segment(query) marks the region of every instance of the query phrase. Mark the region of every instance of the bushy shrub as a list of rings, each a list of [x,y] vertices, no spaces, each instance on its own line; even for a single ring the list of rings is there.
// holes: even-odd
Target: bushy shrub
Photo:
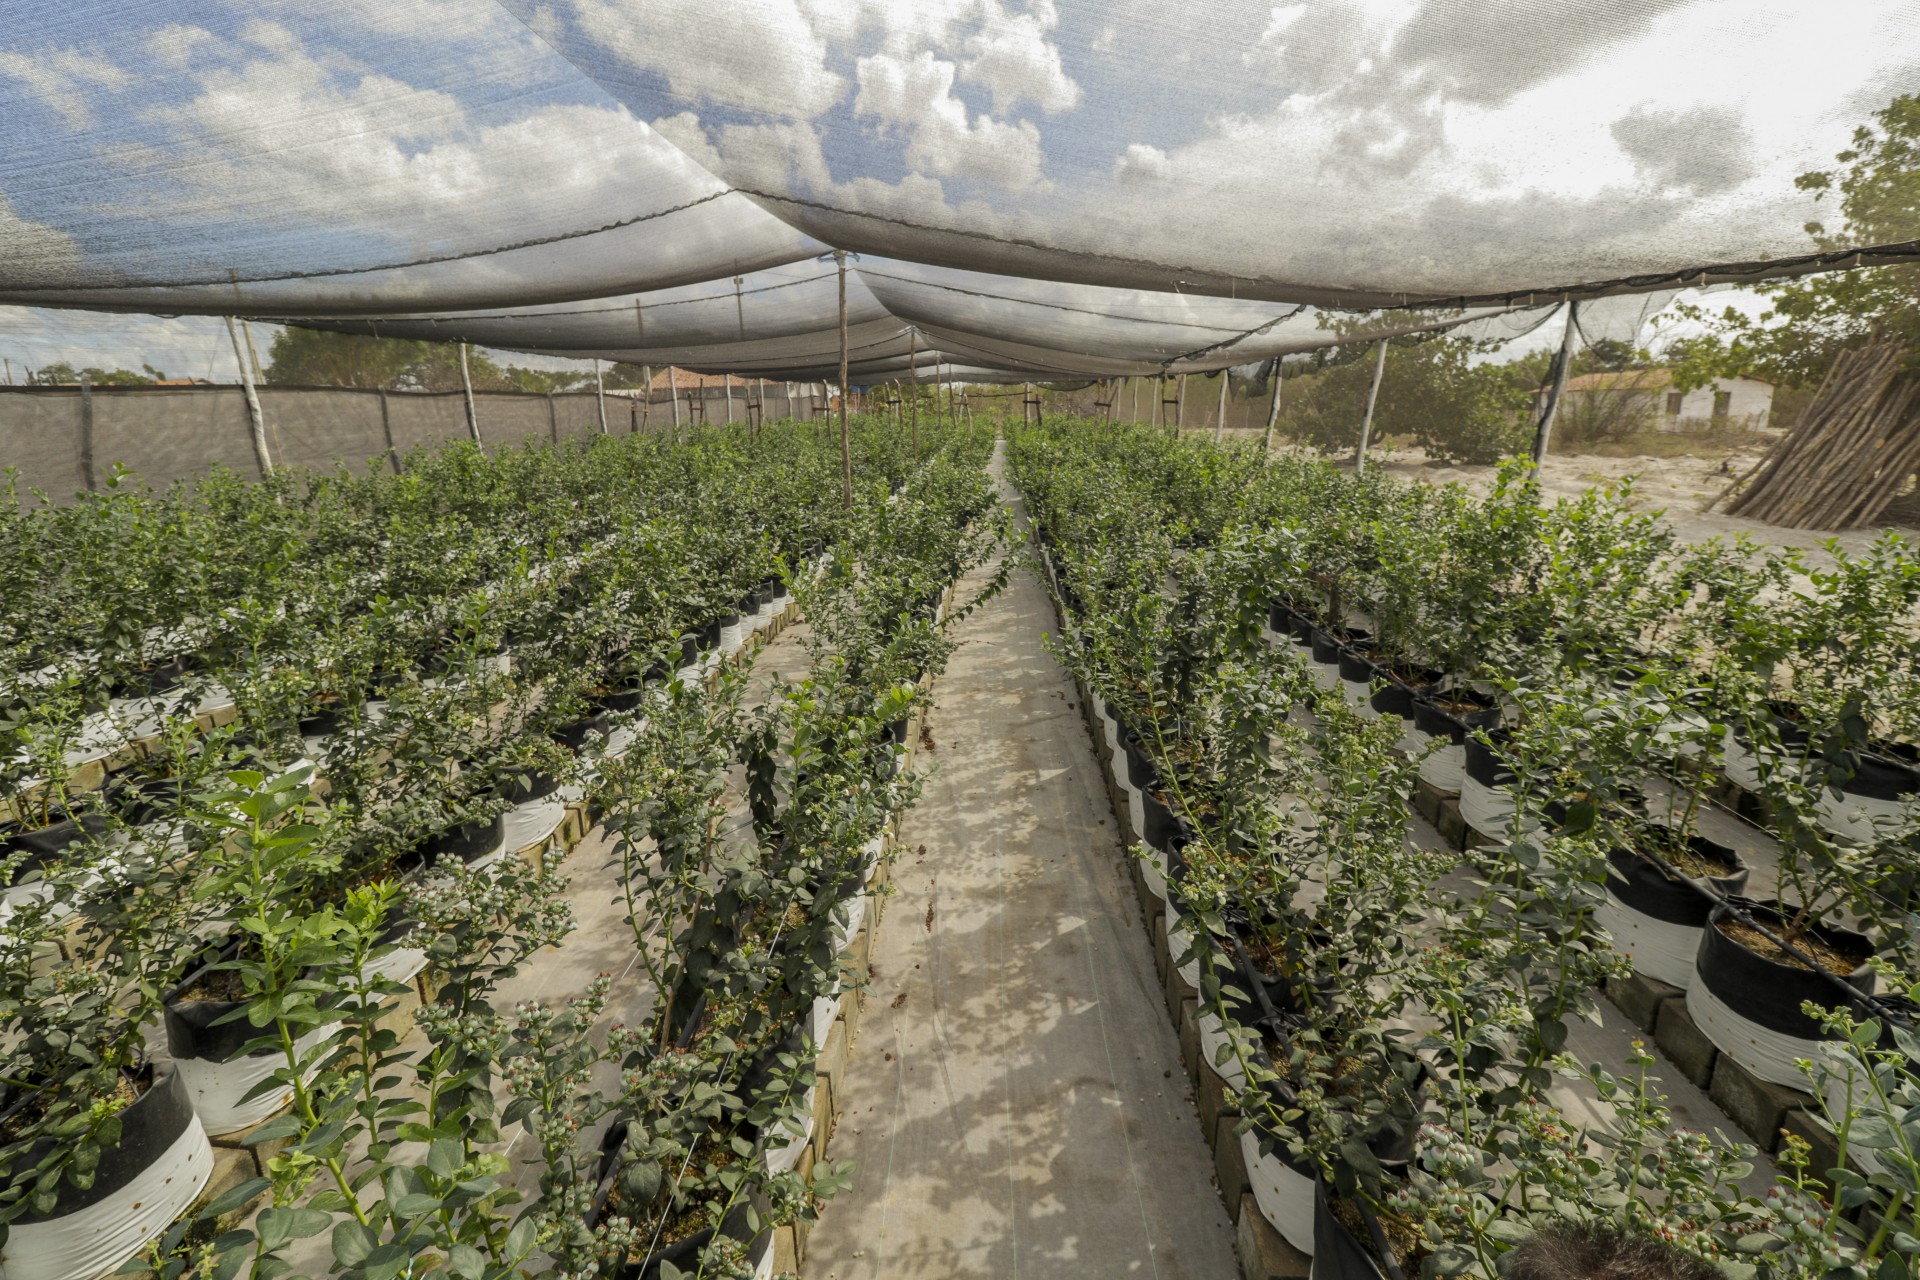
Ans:
[[[1471,362],[1476,346],[1467,339],[1439,337],[1390,344],[1375,413],[1372,438],[1406,437],[1435,457],[1460,463],[1487,464],[1525,449],[1529,434],[1528,395],[1498,366]],[[1283,418],[1293,436],[1325,450],[1351,450],[1357,444],[1374,367],[1370,346],[1357,348],[1353,357],[1300,381]]]

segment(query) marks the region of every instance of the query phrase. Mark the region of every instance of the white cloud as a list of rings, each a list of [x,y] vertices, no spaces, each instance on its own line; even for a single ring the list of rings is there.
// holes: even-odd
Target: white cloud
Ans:
[[[97,90],[121,91],[131,83],[131,77],[100,53],[68,49],[28,55],[13,51],[0,51],[0,75],[22,81],[37,99],[60,115],[71,129],[85,130],[94,122],[90,95]]]
[[[1117,29],[1110,24],[1102,27],[1091,43],[1091,50],[1096,53],[1107,54],[1114,52],[1117,46]]]
[[[76,244],[67,234],[53,227],[19,217],[4,194],[0,194],[0,283],[11,277],[24,278],[31,272],[69,272],[79,265],[81,258]]]
[[[965,104],[952,93],[958,69],[955,64],[924,51],[906,60],[882,53],[859,59],[857,66],[859,92],[854,105],[856,115],[877,117],[884,127],[897,126],[908,136],[907,163],[920,173],[936,177],[961,177],[1012,190],[1027,190],[1040,185],[1042,160],[1039,132],[1031,122],[1003,123],[984,113],[971,122]]]
[[[659,118],[651,122],[652,129],[710,172],[717,173],[722,165],[721,158],[708,139],[697,115],[689,110],[670,117]]]
[[[1033,13],[1013,15],[995,5],[990,8],[982,30],[967,40],[968,59],[962,66],[962,77],[989,89],[993,110],[1005,116],[1023,101],[1031,101],[1048,115],[1076,107],[1082,99],[1082,88],[1064,72],[1059,49],[1046,38],[1059,19],[1051,3],[1041,0]]]
[[[1164,184],[1172,180],[1173,167],[1166,152],[1156,146],[1136,143],[1129,145],[1125,153],[1114,164],[1114,178],[1122,184]]]
[[[710,0],[652,0],[640,7],[611,0],[574,0],[573,12],[583,31],[597,44],[636,67],[664,73],[674,94],[690,102],[730,106],[778,117],[809,119],[826,110],[843,95],[844,80],[826,67],[826,47],[794,0],[765,0],[752,6],[752,21],[726,21]]]

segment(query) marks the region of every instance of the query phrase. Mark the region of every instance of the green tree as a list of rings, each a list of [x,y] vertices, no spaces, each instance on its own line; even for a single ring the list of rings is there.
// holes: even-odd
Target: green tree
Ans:
[[[1701,335],[1669,344],[1666,353],[1682,390],[1706,385],[1715,378],[1754,374],[1791,388],[1820,382],[1841,352],[1869,341],[1898,340],[1908,351],[1908,372],[1919,372],[1913,353],[1920,350],[1920,266],[1896,265],[1837,271],[1761,284],[1755,290],[1771,299],[1771,307],[1756,319],[1729,307],[1716,318],[1698,304],[1679,308],[1682,318],[1708,326]],[[1836,154],[1837,168],[1800,174],[1795,185],[1821,202],[1832,201],[1840,218],[1836,226],[1816,220],[1805,225],[1816,248],[1829,251],[1920,241],[1920,96],[1902,95],[1875,114],[1873,122],[1856,130],[1850,147]]]
[[[341,333],[288,326],[281,329],[270,346],[265,379],[269,384],[287,386],[329,386],[395,390],[452,391],[462,387],[458,344]],[[576,389],[591,384],[591,372],[575,370],[549,371],[499,365],[478,350],[468,349],[468,369],[474,390],[544,393]]]
[[[39,367],[32,380],[42,386],[78,384],[83,378],[94,386],[127,386],[150,385],[165,374],[149,365],[143,365],[146,373],[136,373],[122,369],[105,370],[92,366],[77,370],[68,362],[55,362]]]
[[[1461,337],[1416,335],[1391,341],[1376,408],[1373,439],[1406,437],[1435,457],[1466,463],[1490,463],[1525,446],[1531,389],[1505,366],[1474,362],[1484,345]],[[1289,394],[1283,419],[1291,433],[1325,449],[1352,449],[1357,443],[1374,368],[1371,344],[1353,344],[1344,359],[1303,380]]]

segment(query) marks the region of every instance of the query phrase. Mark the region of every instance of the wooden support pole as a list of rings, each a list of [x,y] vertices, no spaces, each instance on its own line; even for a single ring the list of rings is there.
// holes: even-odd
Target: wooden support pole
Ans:
[[[1387,348],[1387,338],[1382,338],[1377,341],[1375,368],[1367,400],[1355,461],[1356,474],[1364,473],[1365,461],[1378,394],[1382,379]]]
[[[240,328],[247,351],[250,364],[256,384],[265,382],[264,374],[251,333],[250,322],[243,318],[239,322]]]
[[[239,370],[248,413],[256,460],[263,478],[272,474],[273,469],[269,455],[263,414],[249,363],[243,350],[241,340],[233,317],[227,316],[226,323]]]
[[[596,356],[593,361],[597,413],[600,434],[605,435],[610,434],[606,411],[604,385],[600,359]]]
[[[850,510],[853,504],[851,455],[847,416],[849,388],[849,366],[848,321],[845,250],[834,250],[838,276],[839,395],[839,424],[843,471],[843,499],[845,507]]]
[[[560,436],[557,418],[556,398],[553,392],[549,391],[546,395],[547,408],[549,420],[549,430],[551,443],[558,445],[560,441]],[[383,410],[384,408],[384,392],[383,394]]]
[[[1175,433],[1177,434],[1184,429],[1184,393],[1187,381],[1187,375],[1183,373],[1176,377],[1175,420]]]
[[[1219,372],[1220,386],[1216,416],[1216,421],[1213,438],[1217,442],[1221,439],[1227,407],[1228,381],[1228,371],[1224,368]]]
[[[918,414],[917,327],[909,327],[910,345],[910,369],[912,392],[912,399],[909,409],[912,455],[916,460],[919,456],[918,431]]]
[[[676,368],[670,365],[668,371],[670,395],[673,411],[673,422],[677,434],[682,425],[680,402],[678,396]]]
[[[642,365],[642,377],[644,388],[644,397],[640,423],[641,431],[646,431],[650,425],[650,419],[653,391],[653,371],[651,365]]]
[[[1536,428],[1532,456],[1536,466],[1541,465],[1548,450],[1552,427],[1568,381],[1577,335],[1578,302],[1570,300],[1567,304],[1567,314],[1561,347],[1555,366],[1553,383]]]
[[[396,448],[391,425],[387,390],[383,388],[378,392],[383,435],[391,467],[397,475],[402,469],[401,461]]]
[[[471,438],[484,451],[484,446],[477,420],[477,415],[470,374],[467,343],[462,341],[459,345],[460,366],[467,419]]]
[[[1274,364],[1270,408],[1261,445],[1263,453],[1270,451],[1272,438],[1281,407],[1281,398],[1283,359],[1276,357]]]
[[[96,490],[98,486],[94,447],[95,427],[93,394],[90,378],[83,373],[80,378],[81,404],[80,458],[83,484],[88,491]]]
[[[732,375],[729,371],[725,376],[724,392],[726,411],[726,421],[729,426],[733,425],[734,419],[734,402],[732,394]]]

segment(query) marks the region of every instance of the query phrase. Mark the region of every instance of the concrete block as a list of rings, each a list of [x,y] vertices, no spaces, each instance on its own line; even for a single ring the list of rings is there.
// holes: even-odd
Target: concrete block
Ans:
[[[1636,972],[1628,976],[1610,977],[1606,983],[1606,994],[1627,1018],[1643,1031],[1650,1033],[1655,1031],[1661,1005],[1666,1001],[1684,997],[1684,992],[1679,988]]]
[[[265,1176],[268,1163],[294,1141],[291,1136],[277,1137],[254,1143],[251,1138],[258,1130],[280,1117],[276,1115],[253,1126],[233,1133],[215,1136],[210,1139],[218,1158],[224,1150],[236,1152],[243,1157],[248,1167],[247,1176]],[[220,1166],[216,1161],[216,1173]]]
[[[263,1172],[253,1153],[217,1144],[214,1149],[214,1169],[195,1209],[214,1200],[247,1180],[257,1176],[263,1176]],[[227,1216],[237,1223],[253,1202],[233,1211]]]
[[[1714,1065],[1709,1097],[1765,1152],[1772,1152],[1778,1145],[1781,1128],[1789,1112],[1818,1105],[1810,1096],[1802,1092],[1760,1080],[1728,1055],[1720,1054]]]
[[[822,1078],[817,1086],[812,1124],[810,1128],[809,1145],[814,1159],[824,1159],[833,1130],[837,1127],[837,1122],[843,1103],[832,1079]]]
[[[1236,1125],[1239,1119],[1238,1115],[1223,1115],[1216,1121],[1212,1143],[1218,1188],[1231,1217],[1236,1217],[1241,1210],[1243,1197],[1250,1196],[1250,1182]]]
[[[1151,931],[1156,972],[1163,986],[1168,983],[1170,975],[1170,960],[1166,938],[1164,915],[1156,915],[1152,917]]]
[[[858,1037],[862,1020],[866,1009],[867,983],[870,979],[870,970],[864,974],[861,985],[849,991],[843,1001],[840,1022],[844,1024],[847,1041],[847,1052],[850,1057]]]
[[[1207,1070],[1200,1063],[1200,1049],[1197,1018],[1197,1002],[1189,998],[1178,1008],[1176,1025],[1183,1064],[1187,1070],[1188,1084],[1198,1093],[1200,1076]]]
[[[797,1218],[791,1225],[794,1232],[797,1260],[802,1267],[806,1263],[808,1241],[812,1225],[805,1217]],[[811,1178],[812,1162],[809,1158],[806,1174],[810,1186]]]
[[[1717,1050],[1687,1012],[1684,999],[1669,999],[1659,1007],[1655,1032],[1655,1042],[1661,1054],[1680,1071],[1684,1077],[1699,1087],[1706,1088],[1712,1077]]]
[[[1445,796],[1425,780],[1416,778],[1411,798],[1416,811],[1438,830],[1441,824],[1441,817]]]
[[[817,1060],[816,1073],[823,1078],[838,1078],[844,1075],[849,1059],[849,1031],[844,1015],[835,1019],[828,1033]]]
[[[774,1227],[772,1234],[773,1270],[774,1275],[798,1274],[800,1264],[797,1241],[792,1225]]]
[[[1236,1231],[1235,1247],[1244,1280],[1303,1280],[1311,1275],[1312,1259],[1294,1249],[1260,1214],[1251,1193],[1241,1196]]]
[[[1840,1165],[1838,1140],[1822,1114],[1816,1110],[1796,1109],[1787,1113],[1781,1126],[1783,1131],[1804,1141],[1811,1149],[1808,1166],[1810,1173],[1826,1182],[1831,1172]]]
[[[1227,1085],[1209,1063],[1202,1062],[1200,1066],[1196,1100],[1204,1134],[1212,1138],[1221,1120],[1235,1120],[1239,1118]]]
[[[1432,821],[1442,838],[1450,848],[1465,850],[1473,847],[1478,841],[1477,835],[1467,824],[1458,807],[1457,799],[1449,799],[1440,806],[1437,818]]]
[[[1181,977],[1176,964],[1171,963],[1171,958],[1164,975],[1163,986],[1168,1010],[1171,1017],[1178,1023],[1181,1009],[1183,1003],[1191,1003],[1197,999],[1198,992]]]

